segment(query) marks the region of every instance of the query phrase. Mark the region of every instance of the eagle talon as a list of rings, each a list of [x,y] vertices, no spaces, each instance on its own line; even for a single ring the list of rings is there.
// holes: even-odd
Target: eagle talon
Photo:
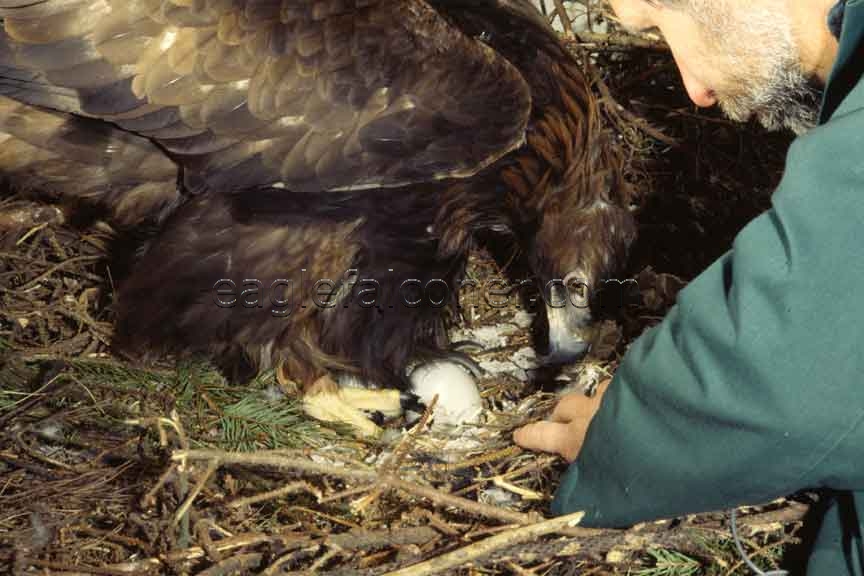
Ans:
[[[303,408],[306,414],[320,421],[341,423],[351,426],[355,434],[361,437],[378,438],[383,430],[362,411],[348,403],[338,392],[323,392],[306,395],[303,400]]]
[[[447,350],[425,350],[421,352],[417,361],[413,366],[409,368],[407,375],[410,379],[412,373],[418,368],[430,362],[441,361],[457,364],[463,369],[477,379],[483,378],[486,374],[485,370],[470,356],[466,353],[462,352],[461,349],[473,346],[479,346],[481,351],[486,349],[481,344],[470,341],[462,341],[450,345]]]
[[[373,411],[369,416],[369,420],[373,423],[378,426],[383,426],[386,419],[385,415],[380,411]]]

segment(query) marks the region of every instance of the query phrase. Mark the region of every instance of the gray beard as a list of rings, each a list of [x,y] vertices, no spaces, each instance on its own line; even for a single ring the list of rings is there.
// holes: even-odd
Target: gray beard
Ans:
[[[789,62],[765,85],[744,95],[735,95],[722,99],[719,103],[722,110],[731,119],[744,122],[753,117],[768,130],[775,131],[786,129],[792,130],[798,136],[817,126],[823,92],[823,88],[815,78],[808,78],[798,69],[797,65]]]
[[[752,73],[755,77],[740,76],[734,79],[731,85],[741,87],[741,93],[720,95],[719,106],[731,120],[744,122],[753,117],[767,129],[773,131],[788,129],[799,135],[817,126],[823,89],[819,82],[802,71],[793,40],[788,16],[778,19],[782,0],[777,0],[743,14],[732,12],[732,6],[723,0],[689,0],[692,13],[705,27],[721,51],[735,55],[745,69],[748,62],[762,63]],[[747,46],[733,40],[728,31],[740,29],[744,38],[770,38],[771,46]]]

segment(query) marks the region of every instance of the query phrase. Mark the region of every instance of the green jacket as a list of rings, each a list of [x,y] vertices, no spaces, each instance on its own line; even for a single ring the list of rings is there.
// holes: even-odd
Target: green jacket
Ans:
[[[850,0],[846,7],[838,58],[826,88],[820,126],[796,140],[790,149],[783,180],[772,197],[772,208],[748,224],[735,239],[732,249],[688,285],[662,323],[643,334],[629,349],[590,427],[581,454],[565,474],[551,509],[556,515],[585,509],[584,526],[609,527],[766,502],[802,489],[826,489],[837,496],[824,518],[808,567],[808,575],[864,575],[861,533],[864,520],[864,100],[864,0]]]

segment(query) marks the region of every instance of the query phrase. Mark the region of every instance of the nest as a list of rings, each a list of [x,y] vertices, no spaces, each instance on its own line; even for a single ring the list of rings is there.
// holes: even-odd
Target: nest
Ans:
[[[56,207],[11,195],[0,206],[0,569],[11,573],[162,574],[309,573],[348,574],[745,574],[746,568],[731,544],[728,520],[721,512],[641,525],[627,530],[591,530],[578,527],[579,514],[549,519],[548,505],[567,464],[557,457],[523,452],[510,441],[514,428],[547,415],[557,397],[533,384],[538,368],[529,337],[530,316],[522,309],[479,309],[463,314],[451,339],[479,343],[466,351],[488,373],[479,383],[485,407],[482,422],[455,435],[431,426],[429,411],[414,426],[396,427],[378,443],[365,442],[305,417],[294,400],[283,396],[271,373],[242,389],[231,388],[211,366],[189,363],[145,370],[128,366],[110,356],[112,281],[105,254],[113,231],[103,223],[69,223]],[[612,376],[632,340],[661,320],[682,287],[728,248],[739,229],[765,207],[781,173],[789,135],[765,135],[757,127],[733,125],[713,113],[697,112],[686,100],[671,58],[654,39],[622,37],[608,25],[603,33],[563,31],[594,79],[604,112],[628,158],[628,177],[640,192],[635,205],[641,233],[630,266],[639,285],[640,299],[606,319],[589,358],[561,376],[569,388],[589,391]],[[746,510],[739,522],[746,546],[758,565],[769,569],[796,538],[808,495]],[[499,274],[489,256],[479,252],[471,257],[470,272],[476,279]],[[604,21],[597,6],[589,21]]]

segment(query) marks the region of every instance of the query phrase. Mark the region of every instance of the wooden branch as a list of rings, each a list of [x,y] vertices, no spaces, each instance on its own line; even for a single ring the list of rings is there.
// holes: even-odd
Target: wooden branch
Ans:
[[[487,556],[497,550],[508,548],[520,543],[537,539],[545,535],[557,532],[563,529],[576,527],[584,516],[584,511],[555,518],[534,524],[517,528],[491,537],[481,541],[420,563],[387,573],[386,576],[426,576],[441,573]]]
[[[536,514],[526,514],[484,504],[442,492],[430,487],[426,487],[389,476],[381,477],[381,481],[391,487],[400,489],[411,494],[423,497],[438,505],[449,506],[477,515],[492,518],[509,523],[526,525],[535,522],[540,516]]]
[[[440,491],[436,489],[389,475],[379,475],[376,471],[366,468],[350,468],[318,463],[293,455],[289,456],[283,451],[266,451],[251,453],[237,453],[214,450],[180,450],[172,454],[172,460],[182,462],[197,460],[215,461],[220,465],[256,465],[335,477],[343,479],[376,483],[427,499],[440,506],[450,506],[478,516],[494,519],[511,524],[531,524],[540,517],[536,514],[525,514],[481,503]]]
[[[210,461],[206,469],[184,501],[176,512],[173,525],[176,526],[187,517],[187,514],[192,504],[203,489],[207,482],[217,470],[216,462]]]
[[[572,38],[577,38],[572,27],[569,16],[563,3],[563,0],[554,0],[555,7],[555,11],[558,15],[558,17],[566,34],[567,34]]]
[[[616,48],[624,50],[631,50],[636,49],[649,50],[657,52],[669,52],[668,44],[636,36],[621,33],[603,34],[586,31],[581,31],[571,39],[564,38],[564,43],[570,45],[574,45],[586,48],[596,48],[601,47]]]
[[[589,555],[600,556],[613,549],[627,556],[651,546],[671,547],[685,551],[693,548],[693,530],[726,535],[729,523],[723,519],[692,525],[686,522],[671,528],[669,523],[647,523],[625,530],[605,530],[576,527],[583,515],[577,514],[544,520],[537,513],[526,514],[483,504],[440,491],[432,487],[387,474],[381,474],[360,465],[350,468],[312,462],[293,452],[277,451],[238,454],[213,450],[186,450],[177,452],[171,457],[176,461],[204,460],[219,464],[256,465],[377,484],[429,500],[436,505],[455,508],[470,514],[498,520],[515,526],[501,528],[504,532],[413,565],[396,563],[362,572],[366,574],[381,574],[386,572],[387,576],[423,576],[445,572],[459,566],[476,561],[491,562],[533,562],[558,556]],[[357,550],[367,546],[398,546],[406,540],[415,540],[420,537],[427,541],[438,534],[432,527],[407,528],[373,534],[355,530],[345,534],[321,539],[290,535],[283,536],[284,541],[300,545],[334,546],[344,550]],[[808,508],[801,505],[794,505],[778,510],[745,516],[739,519],[740,526],[763,527],[767,524],[795,522],[803,517]],[[245,546],[273,541],[266,537],[251,538],[245,538]],[[536,541],[540,536],[557,533],[563,537],[554,540]],[[227,548],[232,538],[212,543],[220,550]],[[332,574],[358,574],[336,568]],[[195,555],[205,553],[198,547]]]
[[[399,443],[388,458],[381,464],[380,471],[389,474],[395,471],[400,467],[408,453],[409,449],[413,446],[417,436],[425,430],[437,404],[439,396],[435,394],[419,421],[409,432],[402,437]],[[367,509],[385,492],[386,488],[382,486],[376,488],[371,492],[353,503],[351,506],[355,513],[362,513]]]
[[[286,495],[304,491],[316,497],[318,504],[322,502],[323,496],[320,490],[308,483],[303,481],[296,481],[264,493],[259,494],[234,500],[228,503],[228,506],[232,508],[238,508],[278,498]]]
[[[338,568],[331,571],[331,576],[342,576],[362,574],[418,575],[439,573],[467,563],[514,562],[531,563],[557,557],[588,556],[602,558],[612,549],[627,555],[640,552],[649,546],[671,548],[685,552],[700,553],[700,548],[692,536],[695,531],[729,536],[727,520],[708,521],[697,525],[683,524],[673,527],[666,523],[651,523],[639,525],[627,531],[591,530],[568,525],[568,520],[575,523],[579,513],[526,526],[516,527],[432,559],[410,565],[393,564],[361,572],[351,569]],[[305,535],[290,533],[275,534],[251,533],[228,537],[211,543],[213,550],[226,557],[244,556],[251,553],[242,550],[264,545],[289,550],[312,546],[327,546],[357,552],[393,546],[420,545],[438,536],[439,531],[427,525],[376,531],[354,530],[345,533],[316,538]],[[23,557],[18,560],[21,566],[33,566],[62,571],[113,576],[164,572],[168,566],[202,559],[208,554],[202,546],[193,546],[155,558],[98,567],[79,564],[65,564]],[[775,522],[790,523],[802,520],[809,509],[806,505],[792,503],[777,510],[752,514],[738,518],[740,527],[761,527]],[[540,536],[557,533],[564,535],[577,530],[581,534],[578,538],[568,537],[539,541]]]
[[[607,104],[607,108],[622,119],[629,122],[650,136],[663,143],[673,147],[679,146],[679,142],[675,139],[668,136],[659,130],[653,127],[644,119],[636,115],[618,103],[612,95],[606,83],[598,73],[594,73],[596,83],[603,99]]]
[[[93,566],[81,564],[57,562],[33,558],[22,558],[18,563],[23,566],[33,566],[56,572],[69,573],[88,574],[106,576],[127,576],[137,574],[145,574],[155,572],[159,565],[158,561],[152,562],[140,562],[132,563],[116,566]]]
[[[436,529],[425,526],[419,527],[406,527],[392,530],[370,531],[352,531],[345,533],[327,536],[325,540],[325,544],[336,546],[346,550],[368,550],[388,546],[404,546],[412,544],[424,544],[439,534]]]
[[[457,471],[475,467],[500,460],[511,459],[523,453],[523,449],[516,445],[512,445],[505,448],[481,454],[468,459],[453,463],[447,463],[435,464],[430,467],[433,471],[451,474]]]
[[[555,0],[556,11],[566,33],[573,39],[569,44],[582,52],[584,66],[593,78],[603,99],[607,102],[607,107],[615,116],[624,121],[628,121],[650,136],[670,146],[676,147],[679,145],[678,141],[668,136],[659,130],[653,127],[645,120],[637,116],[618,103],[612,95],[602,76],[592,63],[590,57],[585,50],[585,38],[592,37],[596,39],[601,37],[588,32],[574,33],[562,0]],[[638,40],[634,38],[631,42],[638,43]]]
[[[487,566],[493,563],[532,563],[552,559],[578,556],[582,558],[588,557],[603,561],[610,551],[618,552],[622,562],[650,547],[669,548],[696,555],[704,552],[694,534],[709,534],[721,537],[730,537],[727,520],[723,519],[695,524],[681,523],[673,526],[666,522],[640,524],[628,530],[592,530],[585,528],[563,528],[558,532],[564,537],[539,541],[535,538],[491,548],[484,556],[464,560]],[[803,505],[793,504],[778,510],[753,514],[739,518],[739,527],[751,526],[760,527],[771,522],[793,523],[802,519],[809,508]],[[363,576],[376,576],[396,574],[416,574],[412,570],[422,565],[416,564],[392,563],[386,566],[362,572]],[[357,576],[357,571],[338,569],[332,572],[330,576]],[[568,533],[578,531],[582,534],[577,537],[566,537]],[[459,549],[465,553],[474,544]]]
[[[492,481],[497,477],[506,480],[510,480],[526,473],[547,468],[557,461],[560,458],[557,456],[542,456],[533,462],[521,467],[497,476],[485,478],[478,478],[470,485],[455,492],[456,495],[461,495],[476,490],[485,484]]]
[[[363,481],[376,481],[379,477],[375,470],[359,466],[350,468],[314,462],[281,450],[262,451],[249,453],[241,453],[207,449],[176,450],[171,457],[173,461],[195,460],[217,460],[220,465],[232,465],[261,466],[271,468],[292,470],[310,474],[327,475],[348,480]]]
[[[264,558],[262,554],[253,554],[241,554],[232,556],[200,572],[198,576],[221,576],[230,574],[245,573],[253,571],[260,566]]]

